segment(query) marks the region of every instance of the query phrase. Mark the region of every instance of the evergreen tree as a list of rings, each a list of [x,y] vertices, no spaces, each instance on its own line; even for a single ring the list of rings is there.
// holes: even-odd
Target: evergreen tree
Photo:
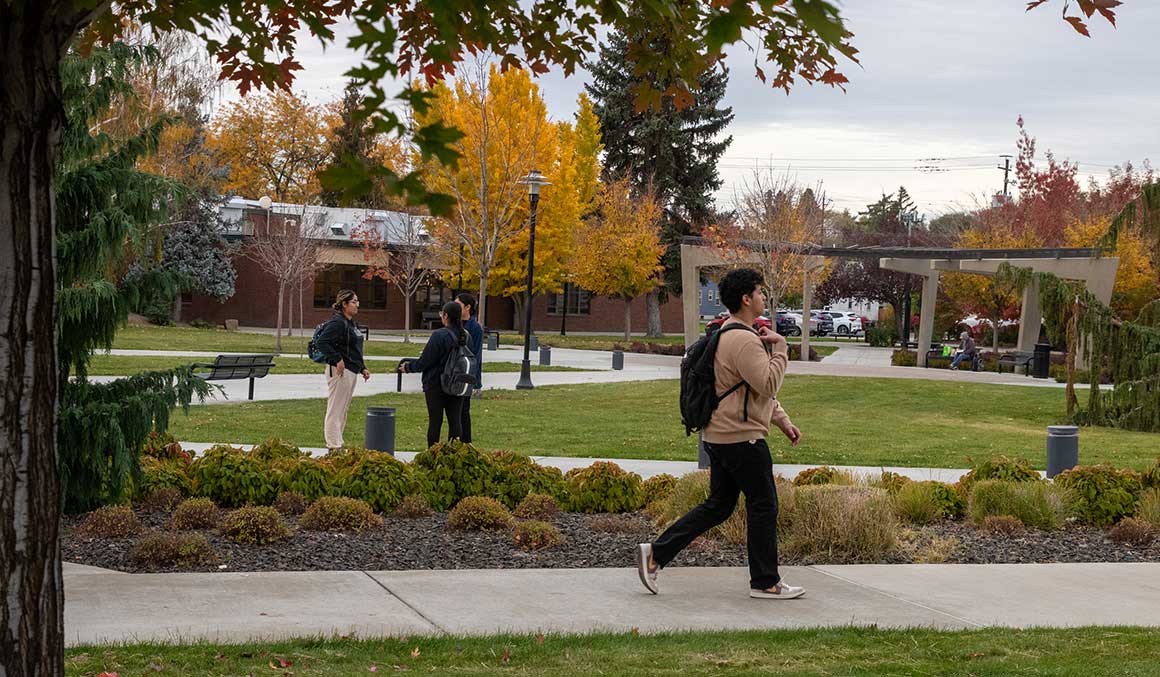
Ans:
[[[182,276],[153,264],[135,278],[115,282],[127,264],[126,253],[147,261],[149,232],[164,218],[164,208],[180,190],[178,183],[137,169],[137,161],[156,147],[158,137],[168,120],[162,118],[128,140],[115,140],[101,131],[100,121],[116,99],[134,95],[126,74],[135,61],[151,57],[154,51],[115,43],[83,57],[74,52],[62,61],[62,96],[66,121],[62,136],[56,191],[57,283],[58,414],[57,445],[59,449],[63,504],[68,511],[84,510],[125,496],[132,478],[139,477],[138,450],[150,430],[164,431],[172,408],[208,394],[208,386],[187,367],[141,374],[102,385],[87,381],[87,364],[96,348],[110,348],[117,329],[125,323],[129,308],[141,304],[143,299],[160,295],[169,298],[183,282]]]
[[[365,173],[378,164],[372,157],[375,147],[375,139],[370,120],[356,113],[363,105],[363,96],[355,84],[351,83],[345,88],[343,97],[336,107],[336,112],[341,122],[332,135],[329,145],[329,159],[322,171],[333,171],[339,167],[352,165],[360,167]],[[365,208],[384,208],[384,191],[376,188],[350,201],[347,206]],[[342,190],[332,188],[321,191],[320,198],[324,205],[339,205],[343,199]]]
[[[628,36],[614,31],[591,70],[594,81],[585,87],[593,99],[595,111],[600,121],[605,152],[604,177],[629,176],[638,189],[650,184],[665,209],[660,238],[667,249],[663,258],[665,287],[661,292],[681,293],[680,259],[680,238],[698,233],[713,214],[713,193],[722,186],[716,163],[732,142],[732,137],[721,135],[733,118],[732,108],[720,106],[728,80],[728,72],[723,64],[716,64],[701,74],[694,103],[679,109],[672,96],[663,96],[659,110],[636,111],[634,101],[640,78],[635,77]],[[646,39],[651,50],[662,52],[667,49],[666,38]],[[649,83],[658,91],[665,92],[672,83],[654,80]]]

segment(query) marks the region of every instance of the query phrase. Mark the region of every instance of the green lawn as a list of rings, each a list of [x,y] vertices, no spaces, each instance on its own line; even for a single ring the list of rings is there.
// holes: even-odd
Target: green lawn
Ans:
[[[273,335],[243,332],[230,332],[220,329],[198,329],[186,327],[130,326],[120,329],[117,333],[112,348],[119,349],[217,352],[249,352],[254,353],[275,352],[275,339]],[[418,336],[410,343],[375,340],[364,342],[364,353],[368,355],[410,357],[418,357],[427,340],[427,336]],[[283,336],[281,353],[303,355],[313,327],[306,328],[306,336]]]
[[[1056,389],[916,380],[790,376],[779,398],[803,432],[802,444],[793,449],[776,433],[769,438],[776,462],[879,466],[966,467],[973,460],[1000,454],[1024,456],[1041,469],[1044,465],[1045,426],[1059,422],[1064,409],[1064,390]],[[480,447],[509,449],[535,455],[696,460],[696,437],[686,437],[678,416],[678,382],[667,381],[539,387],[532,391],[485,391],[485,398],[472,404],[474,436]],[[176,412],[169,428],[181,441],[254,443],[277,435],[304,446],[322,447],[323,399],[194,406],[188,417]],[[1109,462],[1142,469],[1160,456],[1160,435],[1088,427],[1080,433],[1080,458],[1083,463]],[[367,405],[397,407],[397,448],[417,450],[425,444],[426,410],[421,394],[389,394],[354,398],[345,440],[350,444],[361,444]]]
[[[124,675],[352,675],[408,671],[460,675],[501,674],[521,675],[562,674],[634,675],[653,674],[940,675],[1156,675],[1160,630],[1152,628],[1091,627],[1072,629],[989,629],[966,631],[843,629],[678,633],[671,634],[509,635],[482,637],[407,637],[366,640],[343,639],[282,641],[277,643],[164,645],[146,644],[76,647],[66,651],[66,675],[85,676],[108,672]]]
[[[130,356],[97,354],[92,360],[89,370],[90,375],[126,376],[145,371],[167,369],[182,365],[213,362],[212,358],[153,356]],[[277,356],[274,360],[276,366],[272,374],[301,374],[322,373],[324,367],[304,357]],[[486,362],[486,354],[482,370],[486,373],[517,372],[521,369],[518,363],[498,361]],[[398,363],[392,360],[372,360],[367,363],[368,369],[374,373],[381,374],[394,372]],[[533,363],[532,371],[583,371],[575,368],[562,366],[539,366]]]

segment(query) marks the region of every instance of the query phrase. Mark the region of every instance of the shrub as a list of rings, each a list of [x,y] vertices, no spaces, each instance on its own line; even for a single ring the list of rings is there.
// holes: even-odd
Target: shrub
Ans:
[[[892,354],[891,362],[892,366],[900,366],[913,367],[917,365],[917,355],[914,351],[905,349],[894,350]]]
[[[829,466],[820,466],[822,467],[809,468],[800,472],[793,480],[793,485],[798,486],[832,484],[852,485],[856,483],[854,478],[848,473]]]
[[[966,502],[964,498],[953,485],[935,481],[929,481],[929,485],[934,494],[943,518],[956,519],[962,517],[966,509]]]
[[[881,488],[823,485],[799,487],[796,491],[796,504],[793,522],[784,539],[786,554],[808,560],[823,559],[828,562],[873,562],[881,560],[895,551],[898,546],[899,530],[889,495]]]
[[[1135,513],[1136,496],[1141,490],[1141,482],[1138,474],[1130,470],[1123,470],[1107,464],[1092,466],[1079,466],[1063,472],[1054,478],[1055,484],[1064,490],[1064,499],[1069,511],[1082,522],[1098,526],[1107,526]]]
[[[202,534],[188,533],[180,534],[176,533],[154,532],[141,539],[131,550],[130,557],[135,564],[148,569],[169,568],[184,569],[211,565],[219,561],[216,554],[206,537]]]
[[[382,520],[365,501],[347,497],[333,497],[328,496],[319,499],[310,505],[298,521],[301,528],[314,531],[350,531],[359,532],[381,524]]]
[[[544,466],[536,463],[526,456],[508,451],[500,451],[492,454],[493,472],[489,494],[502,502],[510,508],[514,507],[530,493],[544,494],[559,498],[565,497],[564,478],[559,468]]]
[[[985,480],[973,483],[968,501],[968,511],[971,521],[976,524],[981,524],[986,517],[1008,515],[1016,518],[1026,526],[1044,529],[1053,529],[1059,526],[1062,505],[1058,497],[1047,484],[1039,482],[1018,482],[995,480]]]
[[[917,564],[936,564],[943,563],[950,559],[959,545],[958,540],[953,537],[945,537],[933,536],[926,546],[914,553],[913,562]]]
[[[677,478],[672,475],[666,473],[662,473],[651,477],[642,482],[643,505],[648,505],[660,500],[667,498],[672,491],[676,484]]]
[[[1137,546],[1145,546],[1151,543],[1155,536],[1155,530],[1151,524],[1140,519],[1128,517],[1115,524],[1108,532],[1109,539],[1116,543]]]
[[[294,492],[302,496],[306,501],[310,502],[332,493],[334,481],[334,471],[330,465],[314,458],[306,457],[294,459],[283,459],[273,462],[279,474],[279,484],[282,490]]]
[[[339,480],[342,495],[366,501],[376,512],[388,512],[394,509],[406,495],[414,493],[415,481],[411,467],[401,462],[389,454],[378,452],[366,452],[357,463],[348,469],[344,478]]]
[[[202,318],[196,318],[188,323],[190,328],[199,329],[213,329],[214,325],[207,321]]]
[[[892,495],[897,494],[902,487],[912,482],[910,478],[904,475],[888,471],[882,471],[881,475],[876,479],[870,481],[870,485],[875,487],[882,488]]]
[[[526,496],[519,504],[514,511],[514,516],[523,519],[533,519],[546,520],[558,515],[560,511],[556,501],[550,495],[531,493]]]
[[[627,516],[618,514],[605,514],[592,517],[588,519],[588,526],[592,531],[610,533],[631,533],[638,530],[636,522]]]
[[[223,521],[221,528],[222,533],[232,541],[244,544],[262,545],[288,539],[292,533],[291,529],[286,525],[281,516],[274,508],[261,506],[247,506],[230,512]]]
[[[655,519],[660,526],[667,527],[709,497],[709,471],[698,471],[684,475],[678,479],[667,499],[657,502],[653,510]],[[744,496],[739,496],[737,505],[732,515],[723,523],[710,530],[706,535],[710,538],[736,544],[744,544],[747,539],[747,517]],[[795,497],[793,484],[780,477],[775,477],[774,481],[778,497],[778,529],[787,529],[791,523],[795,510]]]
[[[1020,458],[1011,459],[1005,456],[998,456],[988,460],[974,465],[971,470],[960,478],[958,485],[961,489],[961,493],[965,496],[969,495],[972,485],[976,482],[984,480],[999,480],[1009,482],[1038,482],[1042,479],[1038,472],[1031,468],[1030,464],[1027,460]]]
[[[625,471],[616,464],[609,461],[598,461],[587,467],[573,469],[564,475],[568,492],[568,503],[571,510],[578,512],[616,512],[633,511],[642,507],[641,481],[639,475]]]
[[[494,532],[503,531],[511,528],[514,520],[509,510],[501,503],[493,498],[481,496],[469,496],[461,499],[449,513],[447,524],[448,528],[456,530],[476,530],[488,532]]]
[[[336,477],[342,477],[349,474],[367,455],[373,453],[361,447],[348,447],[329,451],[318,460],[328,466]]]
[[[553,547],[561,543],[563,539],[558,529],[551,523],[533,520],[522,522],[516,525],[513,535],[513,541],[516,546],[526,551],[533,551]]]
[[[422,470],[420,480],[425,497],[434,509],[442,511],[452,507],[461,499],[467,496],[492,496],[492,484],[496,466],[490,455],[457,440],[444,443],[434,445],[417,455],[413,463],[416,468]]]
[[[165,460],[150,456],[142,456],[140,460],[142,475],[134,484],[134,496],[139,497],[145,497],[164,489],[171,489],[177,491],[183,496],[189,495],[192,491],[192,483],[188,470],[189,466],[181,460]]]
[[[865,339],[868,344],[875,347],[890,347],[896,339],[897,335],[893,327],[870,327],[865,334]]]
[[[1141,484],[1146,489],[1160,489],[1160,458],[1158,458],[1155,464],[1146,469],[1141,475]]]
[[[292,516],[301,515],[308,508],[308,503],[303,495],[295,491],[281,491],[275,501],[273,507],[281,514],[285,516]]]
[[[183,450],[175,437],[167,432],[159,433],[155,431],[151,431],[142,443],[141,452],[142,456],[146,456],[161,460],[169,460],[178,461],[184,466],[188,466],[192,459],[192,455],[187,451]]]
[[[1153,488],[1142,492],[1138,501],[1137,506],[1136,516],[1152,525],[1152,526],[1160,530],[1160,488]]]
[[[942,518],[942,509],[936,496],[935,491],[930,482],[912,482],[902,487],[894,496],[895,512],[902,521],[912,524],[921,525],[928,524]]]
[[[1021,521],[1016,517],[1009,515],[992,515],[984,518],[982,522],[978,525],[979,530],[989,534],[1002,535],[1013,535],[1023,532],[1025,527]]]
[[[173,488],[166,487],[159,489],[142,499],[138,504],[141,510],[148,513],[167,512],[171,511],[181,503],[183,499],[181,492]]]
[[[434,514],[434,510],[430,506],[427,501],[422,495],[413,494],[404,497],[392,513],[396,516],[406,518],[415,518],[426,517]]]
[[[253,447],[248,455],[263,463],[270,463],[277,460],[294,460],[310,456],[297,447],[280,438],[273,437],[260,444]]]
[[[221,518],[219,509],[210,498],[191,498],[181,502],[177,507],[167,525],[168,529],[182,531],[204,529],[211,529],[217,527]]]
[[[270,470],[254,457],[246,454],[240,449],[224,445],[218,445],[208,450],[193,462],[191,470],[195,494],[212,499],[221,506],[232,507],[248,504],[265,505],[272,503],[280,489],[278,480]]]
[[[81,535],[95,537],[121,538],[137,535],[142,529],[142,525],[130,507],[126,505],[111,505],[98,508],[87,515],[79,528]]]

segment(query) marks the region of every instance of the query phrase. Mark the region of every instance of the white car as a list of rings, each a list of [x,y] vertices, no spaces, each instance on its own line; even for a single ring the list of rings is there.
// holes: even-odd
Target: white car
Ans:
[[[861,333],[863,329],[860,316],[853,312],[849,311],[823,311],[822,314],[828,317],[833,321],[835,334],[841,336],[857,335]]]

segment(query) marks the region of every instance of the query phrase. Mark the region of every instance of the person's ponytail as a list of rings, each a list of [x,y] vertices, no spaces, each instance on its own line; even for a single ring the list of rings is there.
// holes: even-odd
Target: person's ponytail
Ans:
[[[457,343],[461,346],[466,344],[467,336],[462,324],[462,306],[457,301],[451,301],[444,305],[442,311],[448,317],[448,323],[447,328],[451,330],[453,334],[457,339]]]

